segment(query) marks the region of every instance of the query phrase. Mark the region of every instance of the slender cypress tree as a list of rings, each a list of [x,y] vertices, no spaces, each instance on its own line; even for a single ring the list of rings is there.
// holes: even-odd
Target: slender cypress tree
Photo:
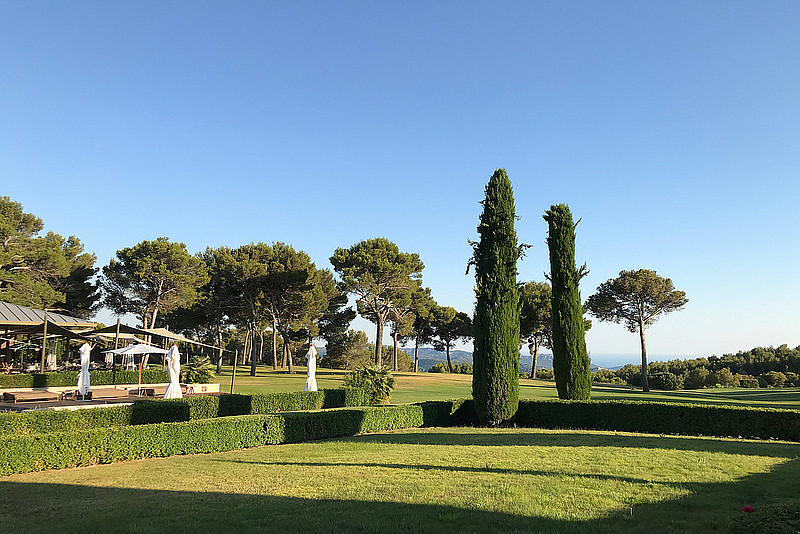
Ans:
[[[492,176],[487,186],[478,232],[480,236],[479,242],[473,243],[474,253],[470,264],[475,266],[476,286],[475,290],[477,299],[474,323],[474,348],[473,395],[476,413],[481,424],[495,426],[512,417],[518,409],[519,387],[519,316],[516,263],[522,253],[523,247],[518,244],[514,227],[515,213],[512,187],[505,169],[498,169]]]
[[[560,398],[578,400],[589,399],[591,391],[591,376],[585,342],[585,328],[578,284],[587,271],[585,265],[578,270],[575,264],[575,227],[569,207],[564,204],[552,205],[544,216],[550,229],[547,240],[550,256],[552,289],[553,351],[553,366],[557,390]]]

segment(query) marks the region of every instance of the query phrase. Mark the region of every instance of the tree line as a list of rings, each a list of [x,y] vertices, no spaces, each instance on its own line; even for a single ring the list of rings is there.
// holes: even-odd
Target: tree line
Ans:
[[[647,373],[650,377],[652,387],[665,390],[694,389],[710,387],[765,387],[800,386],[800,346],[793,349],[784,344],[778,347],[760,347],[732,354],[663,362],[650,362],[647,366]],[[641,387],[643,378],[642,366],[629,364],[617,370],[602,369],[593,373],[594,382],[626,384]]]
[[[213,356],[221,367],[224,347],[251,364],[251,375],[260,361],[294,372],[295,359],[318,337],[326,341],[327,349],[326,365],[348,369],[370,360],[381,366],[387,359],[394,370],[417,370],[419,344],[429,344],[445,352],[449,364],[451,348],[472,336],[472,317],[453,308],[437,304],[421,281],[424,265],[417,254],[403,252],[387,238],[366,239],[348,248],[337,248],[330,260],[335,270],[318,269],[308,254],[283,242],[246,244],[236,248],[207,248],[203,253],[191,254],[183,244],[161,237],[120,249],[102,270],[95,267],[96,256],[83,252],[83,246],[75,236],[65,239],[51,232],[41,237],[42,219],[24,211],[20,203],[0,197],[0,300],[42,309],[57,309],[81,317],[88,317],[103,307],[117,314],[133,314],[144,328],[166,327],[220,348]],[[387,349],[380,343],[368,344],[366,334],[349,328],[357,313],[376,324],[376,339],[383,340],[383,330],[388,327],[394,344]],[[414,339],[414,361],[397,346]],[[348,306],[349,296],[355,297],[355,308]]]

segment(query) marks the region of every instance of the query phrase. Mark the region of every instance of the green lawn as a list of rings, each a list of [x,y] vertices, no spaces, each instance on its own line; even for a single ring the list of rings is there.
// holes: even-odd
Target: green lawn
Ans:
[[[734,532],[742,519],[756,520],[763,527],[767,518],[763,507],[796,496],[800,491],[800,444],[616,433],[513,429],[431,428],[419,429],[300,444],[270,446],[242,451],[147,460],[11,476],[0,479],[0,532],[274,532],[562,532],[566,533],[685,532]],[[747,518],[740,508],[753,505],[757,512]]]
[[[648,394],[626,386],[593,386],[592,395],[593,399],[634,400],[653,400],[663,402],[693,402],[707,404],[772,407],[800,409],[800,388],[781,388],[759,389],[729,388],[677,391],[652,391]],[[427,400],[442,400],[471,397],[471,375],[425,373],[395,373],[396,384],[391,403],[409,403]],[[273,372],[270,368],[259,367],[256,377],[249,377],[249,368],[241,366],[237,368],[234,392],[247,393],[302,390],[306,379],[305,368],[297,368],[297,373],[291,376],[284,371]],[[553,381],[520,379],[520,399],[556,399],[557,395]],[[341,370],[318,369],[317,380],[319,389],[341,387],[346,371]],[[230,392],[231,369],[228,365],[215,380],[220,383],[222,392]]]

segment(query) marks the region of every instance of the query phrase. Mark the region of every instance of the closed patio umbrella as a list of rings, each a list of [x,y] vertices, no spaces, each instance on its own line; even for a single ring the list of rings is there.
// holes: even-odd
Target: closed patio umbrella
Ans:
[[[173,345],[169,350],[166,357],[169,380],[169,385],[164,395],[164,399],[182,398],[182,393],[180,385],[180,358],[181,356],[176,345]]]
[[[317,384],[315,377],[317,356],[319,354],[313,343],[310,346],[308,351],[305,356],[307,360],[307,379],[304,388],[305,391],[318,391]]]
[[[88,343],[84,343],[79,349],[81,365],[81,370],[78,377],[78,383],[77,385],[80,396],[85,399],[90,389],[89,363],[90,361],[91,348]]]

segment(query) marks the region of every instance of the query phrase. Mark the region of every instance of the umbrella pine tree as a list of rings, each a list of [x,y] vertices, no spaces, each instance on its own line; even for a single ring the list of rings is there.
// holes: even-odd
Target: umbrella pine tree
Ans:
[[[495,426],[512,417],[517,412],[519,391],[519,317],[516,263],[522,253],[523,247],[518,244],[514,227],[515,213],[512,187],[505,170],[499,168],[492,176],[487,186],[478,232],[481,240],[473,244],[474,252],[470,264],[475,266],[476,288],[476,307],[474,323],[473,392],[476,413],[481,424]]]
[[[551,265],[553,338],[552,342],[554,374],[559,397],[563,399],[589,399],[591,391],[591,376],[585,342],[585,328],[578,284],[587,271],[585,265],[577,269],[575,263],[575,228],[569,208],[566,204],[552,205],[544,216],[549,228],[547,241]]]

